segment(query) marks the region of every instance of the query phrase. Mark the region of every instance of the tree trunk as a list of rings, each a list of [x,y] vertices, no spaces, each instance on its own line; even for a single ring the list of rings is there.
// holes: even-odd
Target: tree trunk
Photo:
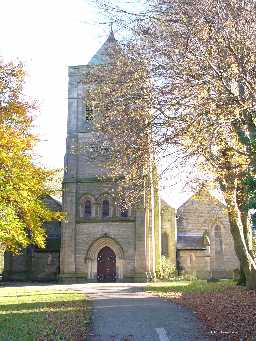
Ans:
[[[243,270],[241,268],[240,270],[239,279],[237,281],[237,285],[244,286],[246,286],[246,278]]]
[[[244,227],[242,221],[241,214],[236,203],[236,194],[234,188],[232,192],[227,193],[227,190],[223,193],[226,201],[229,219],[231,232],[233,237],[236,254],[240,262],[240,266],[244,273],[246,278],[246,285],[248,289],[256,289],[256,264],[251,254],[246,241],[246,239],[249,237],[244,235]]]

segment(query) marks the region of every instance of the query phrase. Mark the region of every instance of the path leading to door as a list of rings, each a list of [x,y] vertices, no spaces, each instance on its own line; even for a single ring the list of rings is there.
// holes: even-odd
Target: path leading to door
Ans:
[[[92,301],[93,310],[91,331],[87,340],[90,341],[207,341],[207,337],[203,336],[201,330],[201,325],[192,312],[185,308],[159,298],[144,293],[143,284],[98,283],[81,285],[82,289]]]
[[[144,288],[145,284],[103,283],[56,285],[42,284],[16,283],[11,286],[26,286],[26,289],[49,290],[70,290],[84,292],[91,301],[93,310],[92,313],[92,324],[91,329],[86,341],[206,341],[209,339],[202,335],[202,328],[199,322],[191,311],[181,306],[173,304],[169,301],[144,293]]]

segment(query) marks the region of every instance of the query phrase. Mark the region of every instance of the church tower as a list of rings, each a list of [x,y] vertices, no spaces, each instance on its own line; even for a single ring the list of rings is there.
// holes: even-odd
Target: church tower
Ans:
[[[157,263],[161,256],[161,228],[159,207],[150,209],[146,208],[144,202],[139,209],[130,208],[126,211],[122,211],[113,201],[111,195],[111,190],[113,183],[102,177],[104,171],[95,158],[88,158],[88,150],[93,150],[93,142],[97,136],[93,123],[93,114],[86,102],[86,85],[84,81],[87,70],[99,64],[106,64],[108,60],[108,52],[113,44],[117,44],[112,30],[106,41],[87,65],[69,66],[68,103],[68,114],[65,165],[65,170],[63,184],[63,209],[67,216],[62,224],[61,239],[60,274],[60,280],[67,282],[92,281],[144,281],[155,274]]]

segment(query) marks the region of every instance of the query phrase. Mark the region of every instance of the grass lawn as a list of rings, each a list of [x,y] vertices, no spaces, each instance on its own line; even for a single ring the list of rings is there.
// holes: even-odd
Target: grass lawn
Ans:
[[[158,282],[150,284],[147,288],[148,293],[149,292],[170,300],[175,303],[184,305],[194,311],[205,326],[205,330],[208,335],[210,340],[256,341],[256,290],[248,290],[243,287],[236,286],[234,282],[230,280],[225,280],[217,282],[210,282],[199,280],[193,281]]]
[[[88,327],[90,311],[84,294],[70,291],[61,291],[38,288],[14,287],[0,287],[0,341],[7,341],[77,341],[84,340]]]
[[[227,288],[234,287],[236,286],[233,280],[223,280],[215,282],[208,282],[205,280],[184,281],[159,282],[152,283],[147,287],[147,291],[158,294],[161,296],[164,296],[172,294],[174,295],[177,294],[178,296],[185,293],[196,293],[217,292],[222,291]]]

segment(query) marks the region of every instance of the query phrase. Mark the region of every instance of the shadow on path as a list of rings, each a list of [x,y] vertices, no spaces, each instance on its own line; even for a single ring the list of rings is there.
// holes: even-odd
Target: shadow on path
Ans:
[[[169,341],[173,340],[178,341],[205,341],[209,339],[202,334],[202,326],[191,311],[183,307],[162,299],[144,293],[143,286],[129,285],[115,285],[100,284],[83,289],[92,301],[93,310],[92,321],[93,321],[91,330],[87,339],[89,341]]]

